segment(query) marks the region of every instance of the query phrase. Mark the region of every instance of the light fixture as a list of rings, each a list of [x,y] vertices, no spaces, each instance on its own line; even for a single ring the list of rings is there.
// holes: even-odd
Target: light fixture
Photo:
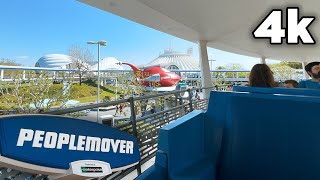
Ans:
[[[97,44],[98,46],[98,84],[97,82],[98,86],[97,99],[97,103],[100,103],[100,46],[106,46],[107,44],[107,42],[103,40],[97,42],[89,41],[86,43],[91,45],[93,44]],[[99,106],[97,109],[97,123],[99,123]]]

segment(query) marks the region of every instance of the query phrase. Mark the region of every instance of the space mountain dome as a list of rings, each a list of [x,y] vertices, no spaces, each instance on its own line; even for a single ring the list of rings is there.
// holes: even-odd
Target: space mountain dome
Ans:
[[[158,58],[157,58],[145,65],[145,67],[159,65],[164,68],[167,69],[191,70],[200,70],[199,63],[193,56],[193,50],[191,49],[189,49],[187,53],[185,53],[174,51],[171,49],[167,49],[169,50],[165,50],[163,54],[160,54]]]
[[[72,58],[70,56],[62,54],[48,54],[42,57],[36,62],[35,67],[55,68],[67,69],[68,65],[72,63]]]

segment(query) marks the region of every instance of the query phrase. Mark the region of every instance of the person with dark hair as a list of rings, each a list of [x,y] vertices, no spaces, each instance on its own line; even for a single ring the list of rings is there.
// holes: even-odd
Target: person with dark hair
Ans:
[[[320,62],[310,62],[312,63],[308,63],[305,67],[305,70],[311,78],[310,80],[304,80],[300,81],[298,87],[301,88],[319,89],[320,89]]]
[[[273,73],[267,64],[257,64],[252,67],[249,77],[249,82],[248,86],[257,87],[275,87],[276,85],[275,81],[274,80]]]
[[[288,80],[284,81],[284,87],[287,88],[297,88],[298,86],[298,82],[294,80]]]

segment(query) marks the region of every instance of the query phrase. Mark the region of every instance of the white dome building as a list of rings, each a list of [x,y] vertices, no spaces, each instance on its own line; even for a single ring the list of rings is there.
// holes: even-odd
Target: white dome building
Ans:
[[[160,56],[144,66],[148,67],[146,66],[152,66],[159,65],[164,68],[170,70],[170,69],[189,70],[200,70],[199,63],[192,55],[192,49],[189,49],[187,53],[183,53],[174,51],[170,49],[169,50],[165,50],[163,54],[159,55]]]
[[[120,61],[113,57],[107,57],[100,61],[100,70],[124,70],[124,69],[120,64],[119,66]],[[91,65],[91,70],[98,70],[98,63],[96,64],[92,66]]]
[[[72,58],[70,56],[62,54],[49,54],[40,58],[35,65],[35,67],[55,68],[67,69],[67,66],[72,63]]]

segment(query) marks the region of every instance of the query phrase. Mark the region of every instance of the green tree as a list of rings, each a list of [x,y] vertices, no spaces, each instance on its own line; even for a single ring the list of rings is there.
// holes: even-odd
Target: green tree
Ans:
[[[14,110],[18,113],[34,113],[42,111],[48,111],[51,107],[56,106],[60,107],[64,106],[67,101],[69,97],[69,88],[61,85],[57,85],[60,87],[54,87],[52,79],[48,77],[48,73],[42,73],[28,72],[28,80],[23,80],[21,73],[15,75],[12,82],[5,82],[0,85],[0,97],[2,105],[6,105],[7,110]]]
[[[7,66],[21,66],[21,64],[19,64],[14,61],[10,59],[5,58],[1,58],[0,61],[0,65]],[[18,72],[19,73],[23,72],[22,71],[6,70],[4,70],[4,77],[8,77],[7,78],[14,75],[14,74]]]
[[[280,62],[280,64],[286,65],[294,69],[303,69],[302,64],[303,63],[297,62],[292,62],[282,61],[284,62]]]
[[[227,68],[224,66],[219,66],[215,69],[220,70],[225,70]]]
[[[94,56],[87,48],[83,48],[77,45],[73,45],[68,49],[68,53],[72,58],[72,62],[70,66],[71,69],[76,69],[79,76],[79,84],[82,85],[82,79],[83,77],[87,72],[94,61]]]
[[[293,79],[295,74],[296,74],[295,69],[292,68],[284,63],[277,63],[275,64],[269,64],[269,66],[273,72],[274,73],[274,77],[276,81],[283,81],[291,79]]]
[[[241,64],[231,63],[226,65],[226,70],[245,70],[245,69]],[[233,78],[231,77],[236,77],[236,73],[232,72],[227,72],[226,75],[226,77]],[[248,76],[248,73],[244,72],[239,72],[238,75],[240,77],[244,77]]]
[[[227,83],[224,78],[231,78],[236,77],[237,72],[216,72],[212,74],[214,75],[213,76],[216,80],[217,81],[213,82],[213,85],[218,85]],[[243,66],[240,64],[235,63],[231,63],[224,66],[219,66],[215,69],[218,70],[245,70]],[[245,72],[238,72],[238,77],[248,77],[249,75],[249,73]]]
[[[20,64],[16,63],[12,60],[4,58],[1,58],[0,61],[0,65],[11,66],[20,66]]]

